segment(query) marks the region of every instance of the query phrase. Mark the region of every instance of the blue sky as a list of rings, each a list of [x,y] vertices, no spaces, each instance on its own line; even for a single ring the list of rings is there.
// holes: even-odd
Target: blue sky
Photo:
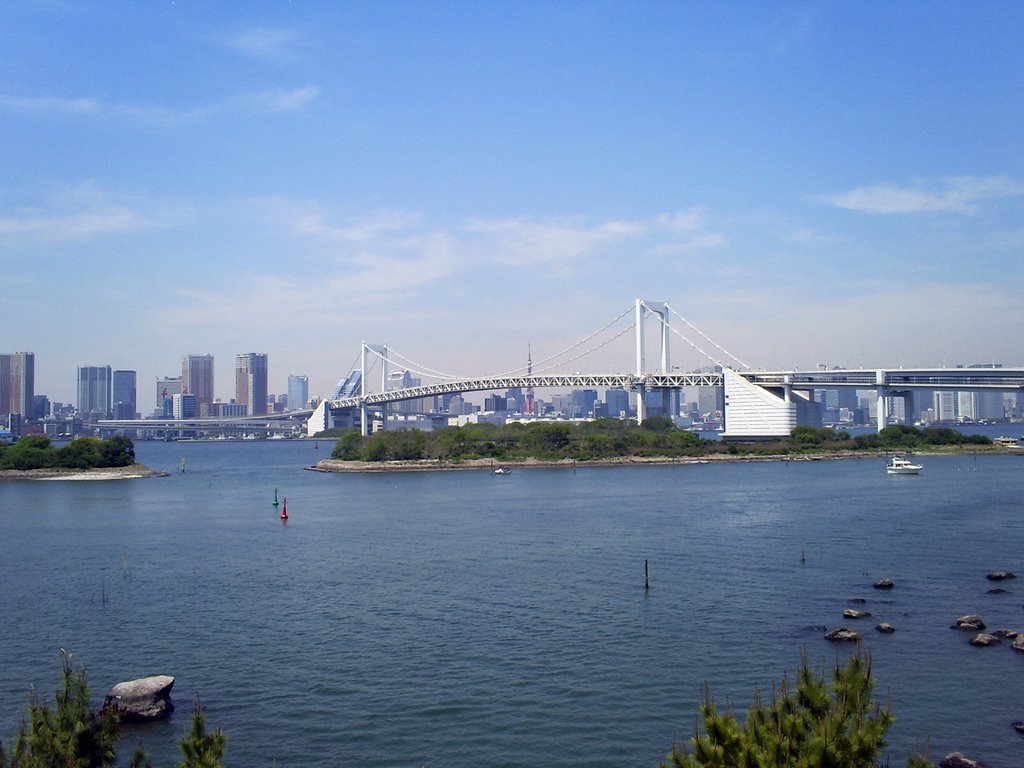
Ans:
[[[36,352],[36,392],[73,402],[76,366],[105,364],[139,371],[140,409],[151,411],[155,377],[178,374],[183,353],[215,354],[219,397],[233,397],[233,355],[253,351],[270,355],[270,389],[282,393],[288,374],[309,374],[312,394],[326,395],[356,358],[361,340],[385,344],[434,369],[459,374],[499,373],[524,363],[528,343],[537,361],[600,328],[640,297],[662,300],[752,367],[917,366],[994,361],[1022,366],[1024,216],[1024,3],[874,2],[437,2],[92,3],[49,1],[0,4],[0,257],[4,278],[0,350]],[[629,370],[629,349],[581,368]],[[707,361],[675,341],[674,363],[693,368]]]

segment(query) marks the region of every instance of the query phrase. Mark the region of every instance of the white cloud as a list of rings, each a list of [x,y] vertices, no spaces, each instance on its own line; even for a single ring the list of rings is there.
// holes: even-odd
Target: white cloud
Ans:
[[[148,230],[165,227],[189,214],[187,207],[177,204],[151,201],[143,198],[112,195],[89,183],[63,189],[44,205],[12,212],[0,212],[0,240],[50,242],[84,241],[107,235]]]
[[[974,214],[982,201],[1024,195],[1024,183],[1001,176],[986,177],[954,177],[930,183],[922,182],[907,186],[888,184],[857,188],[850,191],[820,198],[822,202],[840,208],[873,214],[900,214],[930,212],[948,212],[960,214]]]
[[[258,27],[240,31],[226,41],[229,47],[245,55],[255,58],[266,60],[279,60],[293,58],[295,54],[295,47],[300,39],[298,32],[292,29]]]
[[[72,115],[99,117],[119,117],[172,125],[193,122],[218,114],[236,112],[287,112],[303,108],[319,96],[320,88],[312,83],[295,88],[277,88],[255,93],[240,94],[215,103],[190,107],[175,108],[158,105],[143,105],[105,102],[92,98],[15,97],[0,95],[0,110],[28,115],[61,113]]]
[[[45,113],[60,113],[81,114],[94,113],[100,110],[101,106],[97,100],[90,98],[23,97],[0,95],[0,108],[14,112],[34,114]]]
[[[307,85],[298,88],[290,89],[275,89],[239,98],[240,102],[249,103],[255,108],[278,112],[289,111],[301,108],[319,96],[320,90],[316,85]]]

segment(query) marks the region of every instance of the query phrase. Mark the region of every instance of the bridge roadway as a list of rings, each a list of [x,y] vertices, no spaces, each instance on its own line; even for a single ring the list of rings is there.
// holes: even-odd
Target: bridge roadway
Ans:
[[[964,390],[977,389],[1010,391],[1024,388],[1024,368],[990,368],[859,369],[820,369],[805,371],[736,371],[751,383],[770,388],[789,385],[793,389],[801,390],[843,387],[872,390],[882,387],[891,392],[918,389]],[[675,373],[648,373],[641,376],[630,373],[605,374],[531,375],[508,377],[485,377],[427,385],[328,401],[332,409],[356,408],[363,404],[370,406],[435,396],[440,394],[518,388],[603,387],[629,390],[723,385],[723,374],[711,372],[679,372]]]
[[[893,394],[919,389],[952,390],[988,390],[1005,391],[1024,390],[1024,368],[985,367],[981,368],[820,369],[804,371],[746,371],[737,373],[752,383],[769,388],[791,387],[796,390],[843,387],[878,391]],[[356,408],[435,396],[441,394],[519,388],[620,388],[631,390],[723,385],[723,374],[714,372],[675,372],[671,373],[648,373],[641,376],[632,373],[504,376],[476,378],[415,387],[328,401],[331,409]],[[97,423],[101,430],[135,429],[156,430],[218,429],[264,433],[280,432],[286,421],[305,419],[313,413],[309,409],[263,416],[228,419],[179,419],[102,420]]]

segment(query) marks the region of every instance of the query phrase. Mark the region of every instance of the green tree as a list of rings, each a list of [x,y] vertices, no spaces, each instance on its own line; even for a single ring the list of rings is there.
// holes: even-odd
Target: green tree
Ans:
[[[58,449],[58,462],[59,466],[67,468],[84,469],[93,468],[101,466],[103,461],[103,444],[98,438],[90,437],[84,437],[74,440],[62,448]]]
[[[194,699],[190,730],[179,744],[183,760],[176,764],[176,768],[222,768],[221,760],[224,754],[226,745],[226,737],[219,727],[212,733],[206,733],[205,718],[198,693]]]
[[[342,435],[337,441],[332,453],[332,458],[343,460],[357,460],[360,454],[362,437],[356,430],[349,430]]]
[[[103,442],[101,447],[102,459],[102,466],[111,467],[131,466],[136,463],[134,444],[127,436],[117,435]]]
[[[4,464],[3,468],[26,470],[45,468],[56,466],[57,460],[57,451],[51,445],[50,438],[40,435],[30,435],[20,439],[6,449],[3,455]]]
[[[663,433],[673,431],[676,427],[672,419],[666,416],[651,416],[644,419],[640,426],[644,430]]]
[[[116,711],[108,709],[92,710],[89,705],[89,691],[84,667],[73,671],[70,655],[62,650],[62,687],[55,695],[55,704],[53,710],[33,693],[30,697],[27,723],[23,720],[15,740],[13,752],[8,759],[0,745],[0,765],[12,768],[103,768],[114,765],[117,744],[120,738]]]
[[[757,693],[743,725],[730,712],[720,713],[707,689],[700,709],[705,733],[697,732],[691,741],[692,752],[678,747],[669,754],[662,768],[862,768],[876,765],[880,759],[885,733],[894,721],[891,708],[872,701],[873,681],[870,656],[857,650],[843,667],[836,663],[831,684],[827,684],[823,674],[811,671],[806,654],[802,655],[795,691],[785,679],[777,691],[774,686],[770,704],[762,704]],[[907,761],[912,768],[923,768],[932,764],[925,758],[914,756]]]

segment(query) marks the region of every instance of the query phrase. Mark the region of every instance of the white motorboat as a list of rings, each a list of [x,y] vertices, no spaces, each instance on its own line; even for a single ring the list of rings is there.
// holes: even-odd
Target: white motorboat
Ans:
[[[923,469],[923,465],[914,463],[903,457],[897,455],[890,458],[885,468],[889,474],[919,474]]]

